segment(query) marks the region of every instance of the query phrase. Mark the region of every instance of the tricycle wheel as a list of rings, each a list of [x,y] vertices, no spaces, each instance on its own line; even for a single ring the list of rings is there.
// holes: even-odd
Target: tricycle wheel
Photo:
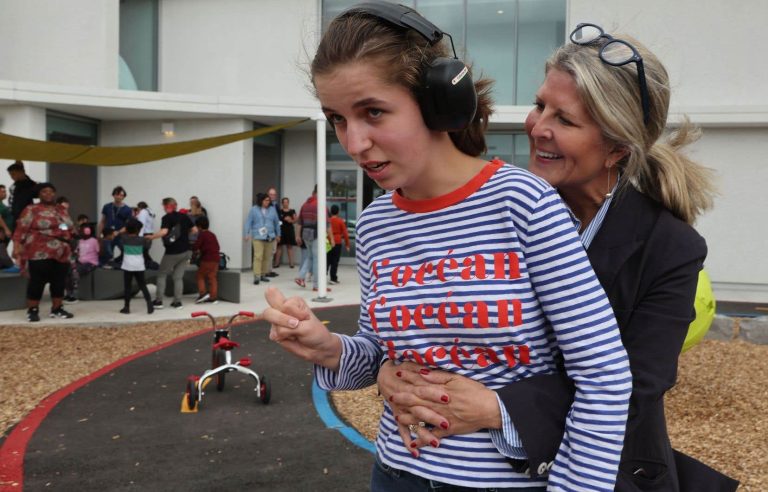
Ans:
[[[195,410],[198,404],[199,395],[196,381],[192,380],[187,380],[186,394],[187,402],[189,410]]]
[[[214,349],[212,355],[212,369],[216,369],[216,368],[225,364],[226,360],[225,356],[224,351],[219,349]],[[216,375],[216,387],[219,392],[223,391],[225,386],[226,376],[226,372],[222,371]]]
[[[259,396],[262,403],[267,404],[269,403],[271,396],[271,385],[269,381],[264,376],[260,376],[260,387]]]

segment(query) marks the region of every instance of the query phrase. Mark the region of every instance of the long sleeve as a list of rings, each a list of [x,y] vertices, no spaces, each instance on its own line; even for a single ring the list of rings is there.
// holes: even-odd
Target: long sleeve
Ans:
[[[543,194],[529,221],[527,236],[524,240],[524,250],[530,277],[543,311],[553,328],[568,376],[575,383],[575,397],[566,418],[564,435],[550,472],[549,490],[572,490],[613,491],[623,444],[629,398],[632,388],[628,359],[611,306],[593,271],[565,208],[553,189]]]
[[[321,366],[314,366],[315,376],[320,387],[327,390],[351,390],[364,388],[375,383],[383,352],[372,328],[369,314],[365,306],[365,300],[371,287],[371,274],[363,247],[357,246],[357,262],[361,285],[361,308],[359,322],[359,330],[354,336],[338,335],[342,343],[342,352],[339,370],[335,372]]]

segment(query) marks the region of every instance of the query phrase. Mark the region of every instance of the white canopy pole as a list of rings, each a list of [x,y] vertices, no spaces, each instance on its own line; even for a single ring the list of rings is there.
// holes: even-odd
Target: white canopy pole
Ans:
[[[318,273],[317,283],[318,287],[318,297],[313,299],[313,301],[322,302],[328,302],[332,299],[326,297],[327,289],[327,279],[326,272],[327,268],[326,243],[327,230],[326,199],[326,118],[323,113],[319,113],[315,118],[316,124],[316,149],[317,203],[318,209],[317,220],[317,227],[316,256],[318,267],[317,269]]]

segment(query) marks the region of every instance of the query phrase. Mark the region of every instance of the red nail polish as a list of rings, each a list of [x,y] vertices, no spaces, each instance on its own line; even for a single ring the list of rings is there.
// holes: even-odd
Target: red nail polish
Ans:
[[[402,377],[402,371],[397,371],[396,374],[397,377]]]
[[[419,457],[419,453],[415,450],[412,450],[411,453],[414,458],[418,458]]]
[[[449,397],[447,395],[443,395],[442,397],[441,395],[441,401],[445,403],[448,403],[449,401]]]
[[[436,440],[432,440],[430,443],[431,446],[435,448],[439,447],[438,446],[438,441]]]
[[[391,402],[393,402],[393,395],[389,397],[388,400]]]
[[[394,419],[397,420],[395,421],[399,423],[399,417],[396,415],[395,414]]]
[[[416,448],[418,446],[417,442],[412,442],[410,445],[411,448]]]
[[[440,427],[446,430],[450,427],[449,426],[448,422],[444,421],[440,423]]]
[[[423,368],[419,370],[422,375],[427,375],[431,372],[427,369]]]

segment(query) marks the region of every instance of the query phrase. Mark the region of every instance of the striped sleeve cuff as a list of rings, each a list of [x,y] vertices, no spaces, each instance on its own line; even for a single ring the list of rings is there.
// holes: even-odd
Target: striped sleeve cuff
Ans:
[[[499,405],[502,421],[502,429],[489,429],[489,433],[493,443],[501,454],[509,458],[518,459],[526,459],[527,457],[521,440],[518,433],[498,394],[496,394],[497,401]]]
[[[333,336],[339,336],[342,343],[342,351],[340,359],[340,363],[338,371],[334,371],[323,366],[315,364],[314,367],[314,376],[317,383],[320,388],[327,391],[335,390],[338,384],[339,376],[344,369],[345,361],[345,355],[349,353],[348,342],[345,336],[339,335],[334,333]]]

